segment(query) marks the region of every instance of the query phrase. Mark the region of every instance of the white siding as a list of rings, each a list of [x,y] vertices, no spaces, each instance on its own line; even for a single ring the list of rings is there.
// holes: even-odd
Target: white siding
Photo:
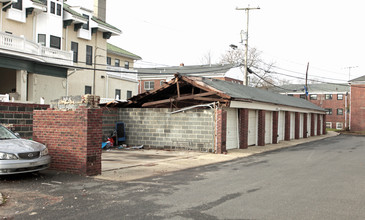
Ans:
[[[303,132],[304,118],[304,114],[302,113],[300,113],[300,118],[299,133],[299,138],[303,138]]]
[[[290,139],[294,139],[295,137],[295,114],[294,112],[290,112]]]
[[[279,133],[278,141],[283,141],[285,137],[285,113],[284,111],[280,111],[279,113],[278,126],[278,135]]]

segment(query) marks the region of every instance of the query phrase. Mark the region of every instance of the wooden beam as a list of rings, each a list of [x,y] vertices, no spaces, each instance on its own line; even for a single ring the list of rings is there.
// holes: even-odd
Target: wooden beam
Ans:
[[[229,102],[229,100],[222,99],[212,98],[201,97],[197,97],[192,100],[208,101],[215,102],[215,101],[224,102]]]
[[[170,98],[171,99],[166,99],[157,101],[147,102],[142,105],[142,107],[147,107],[149,106],[161,104],[168,103],[175,101],[179,101],[183,100],[194,99],[201,97],[217,94],[214,92],[204,92],[206,93],[202,93],[191,95],[180,97],[180,98],[178,97],[174,99]],[[219,98],[210,98],[213,100],[222,100]]]
[[[180,97],[180,91],[179,80],[177,80],[177,85],[176,83],[177,89],[177,95],[179,99]]]

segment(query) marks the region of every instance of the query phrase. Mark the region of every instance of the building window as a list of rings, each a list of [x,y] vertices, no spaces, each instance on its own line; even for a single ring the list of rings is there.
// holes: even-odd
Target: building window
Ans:
[[[120,100],[121,96],[121,90],[120,89],[116,89],[115,92],[115,98],[116,100]]]
[[[337,109],[337,115],[343,115],[343,110],[344,109],[341,108]]]
[[[154,88],[154,81],[147,81],[145,82],[144,83],[144,89],[147,90],[153,90]]]
[[[165,81],[163,80],[160,81],[160,86],[163,86]]]
[[[46,46],[46,34],[38,34],[38,44],[39,42],[42,46]]]
[[[343,123],[337,122],[336,125],[336,129],[341,130],[343,129]]]
[[[125,69],[129,69],[129,64],[130,66],[129,61],[125,61],[124,66]]]
[[[73,62],[77,63],[78,61],[78,43],[76,42],[71,42],[71,51],[73,51]]]
[[[132,91],[129,91],[128,89],[127,94],[127,99],[131,98],[132,96]]]
[[[22,0],[18,0],[16,3],[12,3],[12,7],[15,9],[22,10]]]
[[[87,94],[91,94],[92,90],[92,87],[90,86],[85,86],[85,96]]]
[[[326,108],[325,110],[327,115],[332,115],[332,108]]]
[[[300,94],[300,98],[302,99],[306,99],[306,95],[304,94]]]
[[[61,42],[61,38],[60,37],[52,36],[51,34],[50,39],[50,46],[51,48],[55,48],[60,49],[61,47],[60,48],[61,44],[60,46]]]
[[[343,94],[337,94],[337,100],[343,100]]]
[[[57,15],[60,16],[61,16],[62,9],[61,4],[57,4]]]
[[[55,14],[55,4],[56,6],[55,2],[51,2],[50,9],[50,13]]]
[[[332,94],[325,94],[325,99],[328,100],[332,100]]]
[[[85,24],[83,24],[82,28],[86,30],[89,30],[89,16],[84,14],[83,13],[83,18],[84,16],[87,20],[87,23]]]
[[[332,128],[332,122],[326,122],[326,128]]]
[[[86,64],[88,65],[92,65],[92,46],[86,45]]]
[[[120,60],[119,59],[115,59],[115,66],[118,67],[120,66]]]
[[[317,100],[317,95],[315,94],[311,94],[310,96],[310,100]]]
[[[107,57],[107,65],[111,65],[111,57]]]
[[[287,96],[293,96],[293,94],[287,94]]]

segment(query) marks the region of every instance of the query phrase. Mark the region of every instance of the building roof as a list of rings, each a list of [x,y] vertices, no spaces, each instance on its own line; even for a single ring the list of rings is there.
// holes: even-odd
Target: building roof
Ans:
[[[139,56],[128,51],[118,47],[112,44],[108,43],[107,44],[107,51],[111,53],[113,53],[117,55],[119,55],[121,56],[130,58],[134,60],[139,60],[143,59]]]
[[[319,84],[308,84],[308,93],[310,94],[323,93],[332,93],[349,92],[349,85],[347,84],[341,84],[325,83],[321,83]],[[279,87],[272,87],[268,88],[268,91],[276,92],[277,93],[296,94],[301,93],[299,94],[304,94],[305,92],[304,90],[305,84],[286,84],[288,85],[283,85]]]
[[[267,103],[283,105],[302,108],[323,111],[323,109],[316,105],[306,100],[279,94],[252,87],[245,86],[243,85],[221,80],[213,79],[204,79],[201,81],[210,86],[211,86],[234,99],[235,100],[240,100],[255,101]]]
[[[241,84],[215,79],[200,77],[190,77],[176,74],[174,79],[173,79],[158,89],[140,94],[129,99],[129,102],[124,104],[118,104],[122,107],[165,107],[163,108],[174,106],[175,108],[179,108],[215,102],[219,103],[224,106],[229,106],[231,101],[241,101],[247,103],[256,102],[293,107],[304,109],[324,112],[324,109],[306,100],[279,94],[252,87],[245,86]]]
[[[178,66],[162,67],[148,68],[135,68],[137,69],[139,74],[147,74],[145,75],[152,74],[173,75],[177,73],[184,75],[186,74],[213,73],[225,73],[231,69],[236,66],[230,64],[210,64],[206,65],[200,65]]]
[[[105,26],[105,27],[110,29],[112,31],[118,34],[120,34],[122,31],[119,29],[113,26],[98,18],[92,15],[91,20],[95,22],[99,25]],[[81,14],[72,9],[71,6],[65,3],[63,5],[64,10],[68,12],[74,16],[80,19],[85,20],[85,17]],[[38,0],[33,0],[36,1],[40,1]]]
[[[358,82],[365,81],[365,75],[351,80],[348,82]]]

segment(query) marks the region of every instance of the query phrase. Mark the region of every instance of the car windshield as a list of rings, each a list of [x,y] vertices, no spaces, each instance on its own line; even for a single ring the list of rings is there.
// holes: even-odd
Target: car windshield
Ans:
[[[10,131],[4,127],[0,125],[0,140],[10,139],[14,139],[18,137]]]

